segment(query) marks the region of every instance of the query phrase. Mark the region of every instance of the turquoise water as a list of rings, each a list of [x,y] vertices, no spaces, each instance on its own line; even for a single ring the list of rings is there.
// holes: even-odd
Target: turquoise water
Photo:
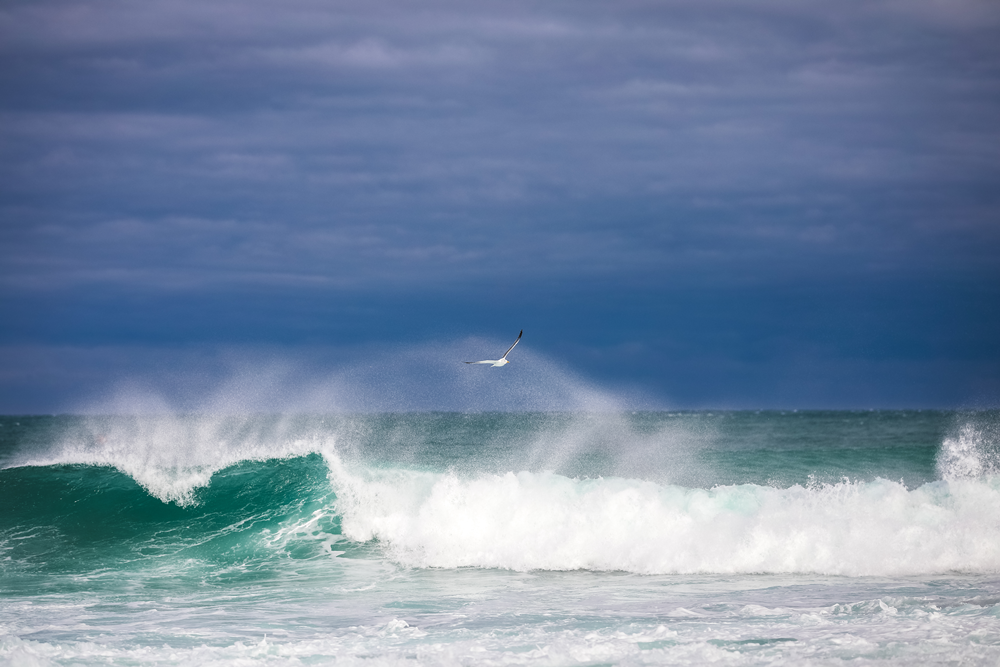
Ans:
[[[0,662],[29,665],[168,664],[220,665],[381,664],[767,664],[778,662],[829,664],[996,664],[1000,659],[1000,485],[996,412],[899,411],[556,413],[70,417],[1,417],[0,427]]]

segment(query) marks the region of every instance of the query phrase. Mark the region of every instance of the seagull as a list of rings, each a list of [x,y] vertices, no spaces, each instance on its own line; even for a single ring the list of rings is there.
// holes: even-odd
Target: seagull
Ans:
[[[523,333],[522,329],[515,342],[500,359],[496,360],[468,361],[463,363],[472,364],[488,364],[494,367],[501,367],[509,363],[507,356],[510,352],[519,342]]]

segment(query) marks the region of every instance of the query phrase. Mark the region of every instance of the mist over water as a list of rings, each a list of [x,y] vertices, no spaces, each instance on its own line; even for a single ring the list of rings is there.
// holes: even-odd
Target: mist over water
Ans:
[[[462,360],[498,357],[509,346],[510,340],[472,338],[390,347],[371,345],[353,351],[346,363],[324,357],[321,362],[308,354],[288,356],[274,351],[253,348],[225,350],[207,359],[196,356],[157,368],[154,373],[122,379],[113,385],[99,388],[89,400],[70,406],[68,412],[98,414],[149,414],[172,413],[227,414],[366,413],[427,411],[488,412],[539,411],[611,412],[644,409],[661,409],[668,403],[664,397],[649,395],[635,388],[599,386],[571,368],[533,350],[528,336],[516,347],[504,369],[465,365]]]

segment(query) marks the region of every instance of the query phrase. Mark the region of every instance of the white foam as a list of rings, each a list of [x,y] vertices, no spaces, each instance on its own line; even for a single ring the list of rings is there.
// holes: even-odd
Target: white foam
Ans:
[[[324,631],[274,629],[274,634],[262,634],[274,624],[256,625],[254,634],[234,643],[230,618],[223,626],[195,633],[185,632],[185,628],[164,628],[151,619],[141,622],[151,631],[140,640],[133,636],[100,635],[100,641],[22,639],[0,631],[0,663],[27,666],[64,664],[187,665],[210,667],[244,667],[313,664],[362,665],[366,667],[395,667],[401,665],[487,665],[664,664],[668,665],[853,664],[905,665],[920,664],[996,664],[998,654],[994,615],[971,609],[935,615],[931,623],[921,607],[897,615],[884,611],[893,607],[876,600],[853,605],[850,615],[828,608],[789,609],[777,617],[764,607],[737,614],[715,612],[696,616],[670,615],[668,619],[603,619],[598,628],[592,616],[582,620],[571,615],[508,621],[498,631],[492,618],[475,618],[475,604],[464,609],[457,624],[436,618],[424,631],[402,619],[390,617],[350,626],[318,623]],[[262,619],[249,618],[249,623],[260,624]]]
[[[334,454],[326,454],[345,537],[358,541],[379,540],[390,558],[406,566],[453,568],[470,566],[519,570],[618,570],[639,573],[817,573],[843,575],[902,575],[952,572],[1000,572],[1000,479],[939,481],[910,491],[900,483],[883,480],[778,488],[749,485],[696,489],[630,479],[572,479],[551,473],[520,472],[464,478],[458,475],[400,470],[348,469]]]

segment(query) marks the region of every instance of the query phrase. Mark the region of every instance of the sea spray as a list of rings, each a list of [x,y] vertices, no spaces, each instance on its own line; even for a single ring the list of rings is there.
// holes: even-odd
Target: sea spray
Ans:
[[[956,432],[950,435],[943,440],[937,459],[937,465],[940,476],[946,480],[973,479],[1000,474],[1000,424],[990,418],[991,413],[984,414],[963,415]]]

